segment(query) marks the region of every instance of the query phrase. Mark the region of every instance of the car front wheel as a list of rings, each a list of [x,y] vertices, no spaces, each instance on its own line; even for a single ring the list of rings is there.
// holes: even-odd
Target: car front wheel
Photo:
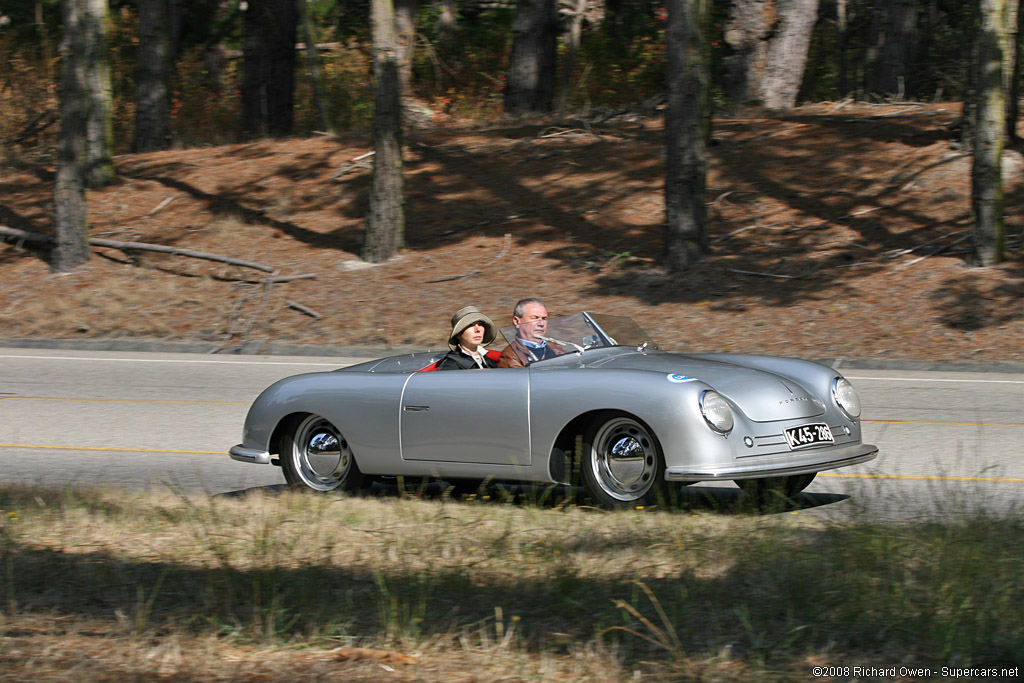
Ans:
[[[324,491],[340,490],[351,491],[363,489],[369,486],[371,479],[360,472],[348,443],[340,431],[329,420],[317,415],[307,415],[294,422],[282,439],[280,456],[282,468],[286,481],[293,487]]]
[[[659,444],[651,429],[636,419],[623,413],[603,412],[593,420],[583,439],[582,479],[586,492],[594,503],[610,508],[621,508],[669,502],[669,489],[664,479],[665,465]]]

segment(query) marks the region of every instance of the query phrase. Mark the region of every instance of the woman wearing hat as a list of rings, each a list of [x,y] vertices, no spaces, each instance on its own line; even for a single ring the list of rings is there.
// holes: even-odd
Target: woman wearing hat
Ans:
[[[484,347],[496,338],[496,328],[491,319],[474,306],[466,306],[455,313],[452,318],[452,330],[449,337],[450,352],[438,362],[437,370],[475,369],[496,368],[499,351],[487,351]]]

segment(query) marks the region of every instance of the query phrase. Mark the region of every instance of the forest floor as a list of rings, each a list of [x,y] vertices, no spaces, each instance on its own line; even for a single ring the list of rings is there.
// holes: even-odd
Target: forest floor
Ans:
[[[310,276],[275,282],[260,270],[181,256],[96,247],[88,264],[70,274],[54,275],[36,244],[0,244],[0,339],[151,339],[211,342],[224,353],[274,342],[336,346],[443,348],[452,311],[473,303],[504,325],[517,298],[542,297],[554,316],[584,310],[632,316],[666,349],[766,353],[816,358],[1024,361],[1023,165],[1017,151],[1004,154],[1008,260],[994,268],[970,268],[965,261],[969,238],[971,158],[953,142],[948,126],[961,112],[957,103],[875,105],[822,103],[776,116],[753,110],[714,120],[708,183],[710,255],[688,273],[668,274],[659,266],[664,216],[664,135],[661,117],[617,117],[603,122],[547,119],[470,126],[444,123],[406,135],[406,248],[396,260],[372,266],[359,260],[370,177],[369,136],[316,137],[117,156],[118,183],[88,194],[92,237],[154,243],[234,257],[273,267],[272,277]],[[51,233],[53,159],[0,165],[0,225]]]

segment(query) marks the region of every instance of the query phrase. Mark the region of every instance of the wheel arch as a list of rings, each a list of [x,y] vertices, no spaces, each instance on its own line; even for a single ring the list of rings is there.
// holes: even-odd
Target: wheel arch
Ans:
[[[281,441],[286,433],[303,419],[313,413],[305,411],[297,411],[284,416],[277,423],[272,433],[268,446],[268,452],[274,455],[280,456],[281,448]]]
[[[622,415],[636,420],[646,428],[656,441],[659,449],[664,453],[660,440],[656,432],[646,420],[632,412],[618,408],[594,408],[579,414],[564,425],[554,440],[549,458],[548,468],[553,480],[569,483],[572,478],[578,476],[578,468],[582,454],[578,453],[577,446],[585,436],[591,425],[613,415]],[[561,471],[562,477],[557,476]]]

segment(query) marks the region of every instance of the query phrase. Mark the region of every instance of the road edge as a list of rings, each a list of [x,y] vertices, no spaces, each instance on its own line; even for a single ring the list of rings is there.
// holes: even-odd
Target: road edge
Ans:
[[[429,350],[421,347],[401,346],[315,345],[270,341],[249,341],[226,345],[221,342],[207,342],[195,340],[168,340],[127,338],[91,339],[8,338],[0,337],[0,348],[27,348],[57,350],[147,352],[166,353],[188,353],[233,356],[273,356],[364,357],[369,359],[411,352]],[[959,361],[883,358],[820,357],[811,359],[840,370],[857,369],[919,371],[1024,373],[1024,363],[1009,361]]]

